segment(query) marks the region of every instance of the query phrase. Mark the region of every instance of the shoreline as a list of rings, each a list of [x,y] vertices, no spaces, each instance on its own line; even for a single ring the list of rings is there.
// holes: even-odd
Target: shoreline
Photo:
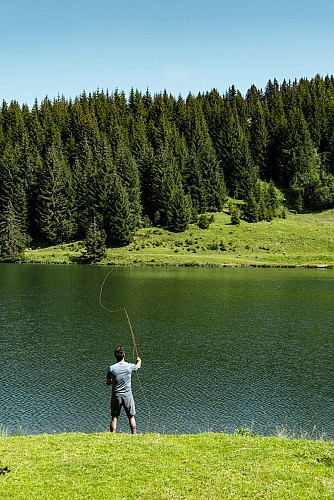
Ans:
[[[173,268],[178,267],[192,267],[215,268],[257,268],[280,269],[312,269],[327,270],[334,269],[334,264],[321,264],[309,262],[307,263],[277,262],[273,263],[269,262],[220,262],[204,261],[200,262],[195,260],[193,262],[181,259],[177,262],[172,262],[167,259],[161,259],[160,262],[153,262],[146,259],[137,259],[132,261],[125,258],[123,263],[121,258],[116,262],[105,260],[100,262],[90,263],[71,262],[71,258],[65,259],[61,257],[57,258],[50,258],[44,257],[40,259],[34,258],[19,262],[15,264],[54,265],[62,265],[110,267],[169,267]]]

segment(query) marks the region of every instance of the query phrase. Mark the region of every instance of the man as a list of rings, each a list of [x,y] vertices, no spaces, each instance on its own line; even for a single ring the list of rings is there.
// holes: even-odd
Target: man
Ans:
[[[110,432],[116,432],[117,421],[122,407],[123,407],[127,415],[132,434],[136,433],[135,409],[135,405],[132,393],[131,380],[132,371],[137,371],[141,366],[141,360],[138,356],[135,364],[131,363],[125,362],[125,351],[123,347],[119,346],[114,351],[114,355],[117,361],[114,365],[109,366],[107,374],[107,385],[112,385],[111,408],[111,413]]]

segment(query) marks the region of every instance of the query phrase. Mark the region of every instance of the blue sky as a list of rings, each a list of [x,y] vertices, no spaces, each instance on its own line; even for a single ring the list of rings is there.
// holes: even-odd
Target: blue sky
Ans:
[[[69,98],[79,95],[84,90],[88,93],[100,89],[112,91],[117,88],[128,93],[132,86],[145,93],[147,87],[152,94],[165,90],[176,96],[208,91],[215,87],[222,94],[233,84],[244,94],[252,84],[263,89],[269,79],[277,78],[280,83],[285,79],[311,78],[317,74],[324,76],[334,74],[334,0],[328,0],[252,0],[103,0],[0,0],[0,103],[4,98],[8,103],[13,99],[32,105],[36,97],[40,101],[47,95],[52,99],[59,94]]]

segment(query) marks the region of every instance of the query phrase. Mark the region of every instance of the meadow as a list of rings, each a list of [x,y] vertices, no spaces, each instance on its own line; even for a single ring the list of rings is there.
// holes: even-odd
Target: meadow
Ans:
[[[248,223],[242,220],[240,225],[232,225],[230,215],[225,211],[213,214],[213,220],[208,229],[201,229],[193,223],[186,232],[174,233],[157,227],[143,228],[138,230],[132,243],[123,248],[108,248],[106,257],[98,263],[105,265],[194,266],[257,266],[280,267],[334,267],[334,208],[324,212],[305,214],[288,213],[286,219],[275,219],[269,222]],[[32,263],[64,263],[79,262],[84,248],[83,242],[79,241],[47,248],[36,248],[26,251],[26,261]]]
[[[94,434],[59,434],[30,436],[18,435],[7,436],[4,431],[0,436],[0,469],[6,467],[10,470],[0,474],[0,499],[97,499],[103,498],[126,499],[233,499],[252,498],[289,499],[317,499],[334,498],[334,443],[309,439],[293,439],[283,436],[256,436],[248,429],[238,429],[233,434],[211,433],[180,435],[143,434],[136,435],[100,433]],[[107,265],[198,266],[330,267],[334,267],[334,240],[333,235],[334,209],[320,213],[306,214],[287,213],[287,218],[253,224],[241,221],[240,225],[232,225],[229,214],[225,212],[213,214],[214,220],[206,231],[193,224],[185,233],[174,233],[155,227],[139,229],[131,244],[123,248],[108,248],[106,257],[98,264]],[[32,263],[69,264],[79,262],[84,248],[82,241],[48,248],[34,248],[26,251],[26,261]]]
[[[103,499],[107,498],[120,499],[241,499],[245,498],[288,499],[298,500],[334,498],[334,443],[281,437],[260,437],[252,435],[247,429],[240,429],[231,435],[206,433],[194,435],[173,435],[145,434],[139,435],[101,433],[95,434],[66,434],[0,437],[0,468],[6,466],[10,471],[0,475],[0,498],[23,499]]]

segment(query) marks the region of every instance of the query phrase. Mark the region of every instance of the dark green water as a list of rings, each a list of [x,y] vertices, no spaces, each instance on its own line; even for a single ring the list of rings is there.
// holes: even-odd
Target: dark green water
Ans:
[[[143,364],[139,379],[134,375],[133,387],[137,408],[138,432],[181,433],[211,431],[233,432],[238,427],[252,427],[257,434],[275,434],[283,428],[290,435],[307,434],[316,438],[326,432],[326,438],[334,439],[333,297],[334,270],[276,269],[129,268],[114,268],[103,287],[103,304],[116,312],[108,314],[99,304],[100,287],[110,268],[69,266],[2,265],[0,267],[0,425],[10,432],[17,432],[22,427],[25,433],[76,431],[90,432],[108,430],[110,389],[105,384],[106,368],[113,360],[112,352],[116,344],[123,344],[127,350],[127,361],[133,360],[131,336],[124,311],[125,306],[130,317]],[[129,431],[123,414],[118,425],[120,431]]]

